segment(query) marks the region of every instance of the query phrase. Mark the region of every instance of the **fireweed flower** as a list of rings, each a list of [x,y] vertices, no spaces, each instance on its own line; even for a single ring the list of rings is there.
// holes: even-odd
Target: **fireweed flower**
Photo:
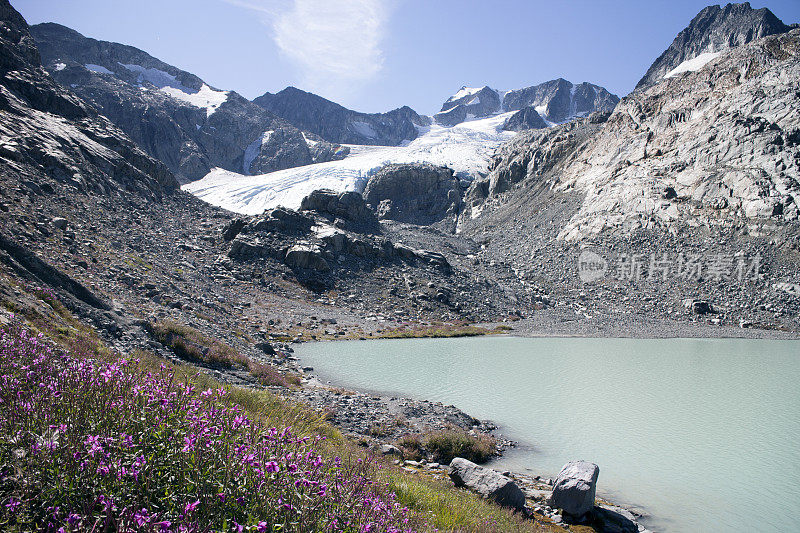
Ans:
[[[111,516],[119,530],[186,531],[222,530],[226,523],[237,531],[271,531],[277,526],[283,531],[363,531],[408,533],[408,510],[397,505],[395,496],[371,481],[371,463],[323,457],[316,448],[323,437],[295,435],[290,428],[269,427],[248,417],[223,388],[200,390],[177,379],[166,366],[153,372],[143,371],[134,359],[108,364],[86,357],[95,351],[90,345],[67,355],[50,347],[45,339],[14,325],[0,327],[0,449],[7,442],[24,474],[25,485],[0,470],[0,524],[12,516],[18,530],[79,530],[103,527]]]

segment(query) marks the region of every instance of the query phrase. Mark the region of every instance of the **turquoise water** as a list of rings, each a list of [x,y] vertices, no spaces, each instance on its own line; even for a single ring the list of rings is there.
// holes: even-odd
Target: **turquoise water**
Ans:
[[[717,339],[608,339],[482,337],[454,339],[418,339],[304,344],[297,352],[303,364],[313,366],[320,378],[343,386],[453,404],[472,415],[498,423],[501,432],[522,444],[492,466],[555,476],[567,460],[587,459],[600,465],[599,494],[642,508],[653,517],[645,524],[657,531],[800,532],[800,341]]]

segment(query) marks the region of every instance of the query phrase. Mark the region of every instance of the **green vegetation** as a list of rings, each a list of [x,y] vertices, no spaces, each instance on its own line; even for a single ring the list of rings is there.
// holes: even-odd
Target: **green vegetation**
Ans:
[[[297,437],[325,438],[314,445],[323,457],[353,458],[351,462],[367,458],[366,452],[325,421],[324,415],[301,404],[283,399],[265,390],[236,387],[222,384],[209,375],[190,365],[169,363],[143,350],[131,355],[140,361],[130,375],[132,380],[149,373],[160,376],[172,376],[170,383],[184,383],[198,391],[225,390],[225,394],[216,394],[214,400],[221,409],[238,411],[263,427],[292,428],[292,434]],[[510,531],[529,532],[548,531],[543,526],[483,500],[474,494],[461,489],[455,489],[449,481],[433,479],[427,474],[409,474],[387,463],[368,473],[380,489],[379,494],[395,493],[397,503],[410,509],[414,517],[412,525],[423,531],[448,531],[469,533]],[[120,358],[100,341],[93,330],[83,325],[71,316],[63,321],[38,319],[27,324],[64,349],[82,358],[114,364]],[[170,332],[187,340],[187,344],[215,348],[236,364],[245,359],[231,353],[233,349],[214,339],[209,339],[190,329],[174,324],[160,328],[165,333]],[[89,428],[109,425],[107,408],[84,411]],[[460,442],[460,438],[435,437],[437,449],[456,449],[452,443]],[[196,501],[187,499],[191,493],[173,495],[173,507]],[[140,416],[140,429],[151,436],[169,428],[162,424],[161,429],[142,425]],[[169,479],[171,466],[167,460],[160,471]],[[51,490],[52,479],[39,484],[43,490]],[[0,497],[3,508],[11,501],[3,493]],[[109,405],[99,395],[97,405]],[[174,458],[182,457],[182,450],[175,450]],[[84,395],[89,406],[91,395]],[[47,404],[42,404],[42,411],[47,412]],[[7,530],[22,530],[6,525]],[[285,531],[297,531],[290,525]],[[228,512],[221,508],[214,511]],[[89,515],[82,513],[82,520]],[[180,446],[187,444],[181,439]],[[427,442],[427,435],[421,438]],[[230,520],[234,518],[219,515]]]
[[[405,457],[409,459],[418,460],[429,455],[437,462],[449,464],[454,457],[461,457],[477,463],[485,462],[492,456],[496,454],[496,441],[492,436],[484,434],[472,434],[458,427],[451,427],[443,430],[435,431],[420,435],[404,435],[395,443],[403,452]]]
[[[394,328],[384,330],[376,336],[380,338],[439,338],[480,336],[493,333],[492,331],[481,327],[469,325],[447,324],[433,324],[431,325],[405,325]]]
[[[235,366],[243,367],[247,365],[248,360],[234,349],[221,341],[206,337],[196,330],[173,321],[168,320],[148,324],[148,331],[156,340],[173,351],[181,358],[192,362],[227,368],[231,368]]]

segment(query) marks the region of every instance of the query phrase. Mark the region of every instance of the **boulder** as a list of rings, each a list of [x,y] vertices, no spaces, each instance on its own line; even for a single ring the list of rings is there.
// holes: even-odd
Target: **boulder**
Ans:
[[[63,230],[67,229],[68,221],[64,218],[58,217],[54,217],[52,220],[52,225],[58,229]]]
[[[315,270],[321,272],[326,272],[330,270],[329,265],[323,256],[323,252],[318,246],[312,245],[298,244],[289,248],[284,259],[285,264],[291,268],[308,269]]]
[[[599,475],[599,468],[596,464],[585,461],[572,461],[565,465],[556,479],[550,501],[552,507],[562,509],[565,514],[578,519],[594,509],[597,480]]]
[[[391,164],[385,166],[370,178],[364,190],[363,197],[368,206],[377,212],[379,218],[420,225],[430,225],[445,219],[454,220],[460,209],[462,201],[462,191],[458,180],[451,169],[430,164]]]
[[[239,218],[231,221],[223,230],[223,239],[226,241],[230,241],[234,239],[242,230],[246,224],[246,220]]]
[[[402,456],[402,451],[397,447],[393,445],[389,444],[384,444],[380,446],[380,453],[383,455],[393,455]]]
[[[351,191],[337,193],[330,190],[322,189],[314,191],[303,199],[300,207],[300,211],[313,211],[331,219],[342,218],[350,228],[364,230],[378,230],[377,218],[367,206],[361,194]]]
[[[255,348],[259,349],[262,352],[268,355],[275,355],[276,351],[270,343],[266,342],[259,342],[255,344]]]
[[[269,255],[268,249],[256,238],[239,235],[232,241],[228,255],[231,259],[247,260],[262,257]]]
[[[692,299],[685,299],[682,303],[685,308],[693,314],[701,315],[705,314],[714,313],[713,308],[709,302],[704,300]]]
[[[617,507],[599,506],[594,509],[594,519],[601,524],[603,533],[639,533],[639,528],[635,516],[627,510]]]
[[[456,457],[450,464],[450,477],[456,486],[465,486],[475,491],[485,498],[491,500],[500,505],[521,511],[525,505],[525,496],[521,489],[509,478],[491,469],[483,467],[465,459]]]

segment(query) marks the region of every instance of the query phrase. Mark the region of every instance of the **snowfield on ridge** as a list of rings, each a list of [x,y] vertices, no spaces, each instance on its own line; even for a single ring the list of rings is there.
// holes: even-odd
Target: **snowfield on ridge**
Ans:
[[[307,165],[264,174],[251,176],[216,168],[200,180],[184,185],[182,188],[207,202],[241,214],[254,215],[278,206],[297,209],[304,197],[314,190],[325,188],[339,192],[353,190],[362,192],[370,176],[389,163],[430,163],[451,168],[459,178],[469,180],[486,173],[492,155],[497,147],[515,136],[516,132],[503,131],[502,127],[513,111],[477,120],[469,120],[452,127],[436,124],[420,129],[420,136],[404,146],[389,146],[348,145],[352,152],[343,160]]]

